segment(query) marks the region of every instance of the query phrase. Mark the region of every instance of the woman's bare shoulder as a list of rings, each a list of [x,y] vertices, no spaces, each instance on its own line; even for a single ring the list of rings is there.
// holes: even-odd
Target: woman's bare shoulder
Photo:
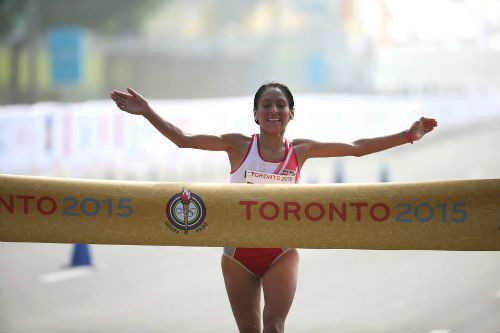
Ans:
[[[293,138],[292,143],[296,148],[302,146],[314,143],[316,143],[316,141],[309,139],[294,139]]]
[[[229,158],[232,171],[239,165],[240,165],[244,158],[246,153],[248,150],[251,143],[252,137],[248,136],[238,133],[231,133],[222,135],[223,139],[227,141],[230,145],[233,148],[227,151]]]
[[[249,141],[251,140],[251,136],[249,136],[239,133],[225,133],[227,134],[223,134],[220,136],[227,140],[234,141]]]
[[[222,139],[227,142],[233,147],[235,147],[239,150],[246,150],[251,141],[252,137],[239,133],[227,133],[227,134],[220,135]]]

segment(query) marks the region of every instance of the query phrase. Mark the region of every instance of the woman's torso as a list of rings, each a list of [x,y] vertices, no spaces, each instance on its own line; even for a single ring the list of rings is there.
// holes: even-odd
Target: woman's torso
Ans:
[[[299,183],[299,166],[297,156],[294,147],[289,141],[285,139],[285,144],[286,148],[285,157],[280,161],[268,161],[263,158],[260,152],[259,145],[259,135],[255,133],[252,137],[244,159],[237,168],[230,173],[230,183],[268,183],[291,184]],[[235,248],[225,247],[223,253],[237,262],[246,270],[251,274],[257,277],[261,277],[267,269],[273,265],[284,253],[290,250],[289,248]]]
[[[259,134],[253,134],[247,152],[242,162],[235,169],[231,171],[230,178],[231,183],[254,183],[248,179],[259,180],[254,176],[261,177],[264,183],[298,183],[300,173],[298,161],[294,147],[289,141],[285,139],[286,150],[284,159],[280,161],[271,161],[265,160],[260,152],[259,141]],[[277,176],[269,176],[268,174],[273,174]],[[267,174],[255,174],[255,172]]]

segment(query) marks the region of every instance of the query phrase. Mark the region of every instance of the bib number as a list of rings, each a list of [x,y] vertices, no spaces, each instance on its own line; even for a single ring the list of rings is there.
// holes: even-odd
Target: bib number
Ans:
[[[245,173],[245,182],[252,184],[295,184],[295,176],[291,175],[281,175],[275,174],[256,171],[247,170]]]

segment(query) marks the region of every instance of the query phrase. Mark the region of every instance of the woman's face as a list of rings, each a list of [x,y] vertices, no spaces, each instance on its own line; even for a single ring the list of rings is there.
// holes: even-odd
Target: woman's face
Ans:
[[[290,109],[286,98],[279,88],[268,87],[261,96],[258,102],[258,107],[256,111],[254,108],[254,117],[260,124],[261,130],[272,133],[280,133],[284,132],[288,123],[294,117],[294,109]]]

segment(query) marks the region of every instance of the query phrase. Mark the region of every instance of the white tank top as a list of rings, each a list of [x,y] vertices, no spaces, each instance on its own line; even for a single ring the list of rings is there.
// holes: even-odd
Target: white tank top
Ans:
[[[270,178],[275,177],[284,179],[286,177],[291,179],[290,183],[298,183],[300,170],[299,169],[298,162],[294,147],[289,141],[285,139],[286,150],[285,157],[282,161],[268,161],[264,159],[260,153],[259,146],[259,134],[254,134],[245,157],[239,166],[230,173],[230,183],[246,183],[247,181],[246,173],[248,172],[252,174],[255,172],[264,173],[257,176]],[[264,183],[281,183],[283,182],[268,180]]]

